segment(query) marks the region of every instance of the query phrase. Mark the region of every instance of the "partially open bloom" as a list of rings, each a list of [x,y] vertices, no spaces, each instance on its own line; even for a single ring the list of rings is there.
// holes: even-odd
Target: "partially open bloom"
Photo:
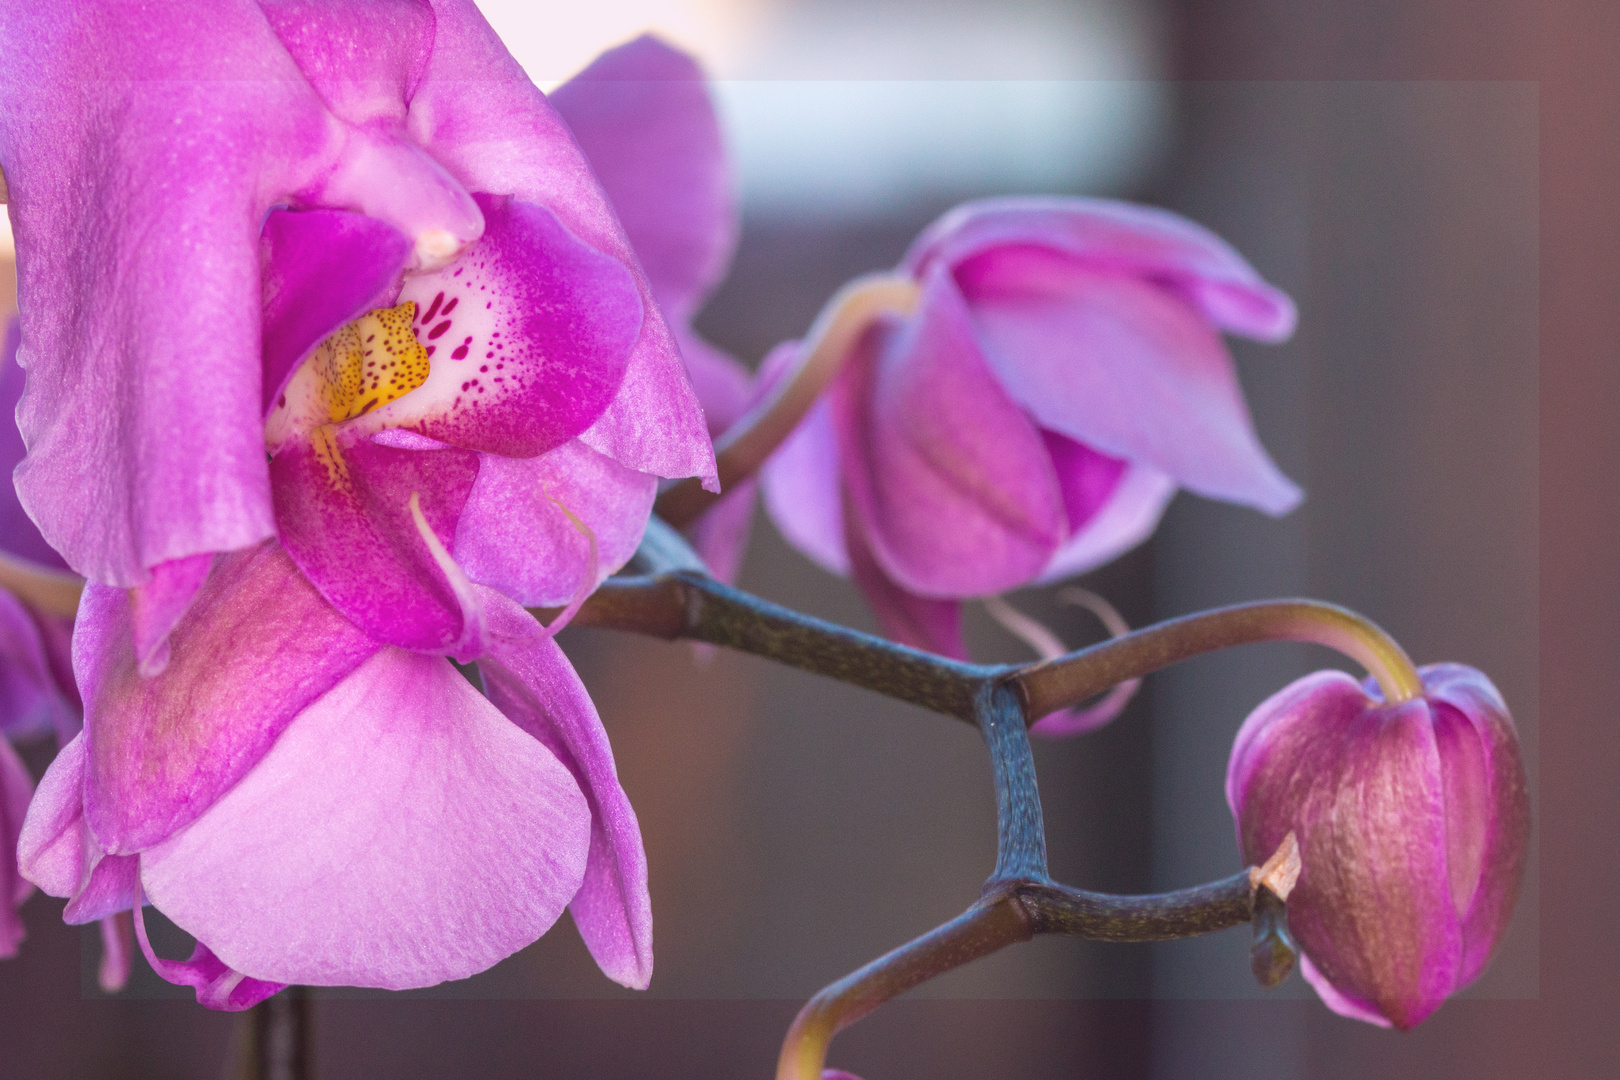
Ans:
[[[1274,342],[1287,337],[1294,325],[1294,306],[1215,235],[1166,211],[1100,200],[1017,198],[969,204],[948,213],[916,240],[901,266],[922,288],[914,315],[882,320],[866,334],[828,394],[764,468],[767,508],[787,538],[822,567],[855,578],[889,634],[909,644],[963,657],[958,601],[1068,576],[1102,564],[1148,537],[1177,487],[1280,514],[1296,505],[1300,492],[1274,467],[1257,440],[1220,330]],[[767,360],[765,378],[793,360],[793,345]]]
[[[734,180],[719,121],[703,71],[691,57],[645,35],[602,56],[551,95],[551,102],[574,134],[620,218],[676,340],[713,437],[723,432],[753,404],[747,368],[695,334],[690,321],[728,268],[738,231]],[[752,517],[756,484],[750,479],[734,486],[692,526],[693,543],[717,578],[735,580]]]
[[[193,985],[205,1005],[241,1009],[288,982],[410,988],[475,973],[538,937],[567,906],[605,973],[645,987],[652,964],[642,841],[596,713],[566,658],[522,607],[576,604],[634,552],[660,476],[713,475],[712,451],[672,338],[616,219],[566,129],[469,2],[303,3],[211,6],[103,4],[81,19],[0,27],[77,62],[20,96],[102,154],[87,166],[69,137],[38,147],[0,123],[0,150],[16,205],[23,280],[24,432],[31,445],[18,485],[49,537],[90,577],[72,645],[87,725],[43,777],[20,840],[23,871],[80,922],[151,901],[199,940],[190,961],[150,960],[164,978]],[[107,271],[73,245],[86,213],[106,216]],[[115,188],[118,200],[69,204],[66,182]],[[489,696],[480,695],[444,658],[479,661]],[[224,89],[206,82],[221,51],[237,66]],[[150,86],[138,77],[152,61],[172,66]],[[115,135],[103,123],[109,99],[122,111]]]
[[[1450,995],[1478,977],[1507,927],[1522,873],[1530,817],[1526,781],[1513,722],[1495,687],[1476,669],[1450,664],[1420,668],[1424,695],[1392,707],[1342,672],[1319,672],[1297,681],[1265,702],[1246,720],[1235,741],[1226,786],[1244,858],[1258,864],[1293,830],[1299,842],[1302,871],[1288,902],[1289,926],[1305,954],[1301,970],[1329,1007],[1343,1015],[1405,1030],[1423,1021]]]

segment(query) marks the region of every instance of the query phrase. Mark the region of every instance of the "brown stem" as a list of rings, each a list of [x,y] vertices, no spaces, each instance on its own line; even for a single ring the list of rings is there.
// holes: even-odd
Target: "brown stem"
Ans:
[[[74,619],[85,581],[75,575],[40,565],[28,560],[0,553],[0,587],[10,592],[40,613],[68,619]]]
[[[293,985],[286,988],[242,1014],[243,1034],[237,1075],[240,1080],[305,1080],[312,1075],[311,999],[307,987]]]
[[[804,339],[797,368],[768,397],[728,428],[715,444],[717,472],[722,492],[753,474],[798,425],[837,374],[857,342],[875,319],[886,314],[909,315],[915,308],[920,292],[918,285],[907,276],[875,273],[848,283],[828,302]],[[720,496],[703,490],[699,479],[689,478],[668,486],[657,498],[656,514],[678,528],[689,524]]]

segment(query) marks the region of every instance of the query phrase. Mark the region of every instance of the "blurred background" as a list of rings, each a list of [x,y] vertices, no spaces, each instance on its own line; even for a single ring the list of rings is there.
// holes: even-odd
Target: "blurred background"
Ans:
[[[701,333],[749,364],[806,328],[826,297],[851,275],[893,265],[917,230],[961,199],[1019,191],[1110,195],[1167,205],[1216,229],[1301,305],[1300,333],[1283,347],[1233,346],[1262,440],[1308,500],[1283,521],[1181,495],[1152,542],[1084,580],[1137,624],[1237,600],[1304,593],[1360,609],[1391,631],[1418,661],[1462,660],[1490,672],[1515,712],[1530,770],[1538,833],[1513,927],[1485,978],[1413,1033],[1401,1036],[1333,1016],[1296,977],[1268,994],[1248,975],[1246,930],[1150,947],[1041,939],[961,970],[880,1011],[835,1041],[831,1062],[874,1080],[905,1077],[1278,1077],[1612,1075],[1618,1036],[1592,1022],[1612,1000],[1617,856],[1601,822],[1615,823],[1613,787],[1584,785],[1615,760],[1600,740],[1614,719],[1606,655],[1620,640],[1613,614],[1616,500],[1581,477],[1613,484],[1614,349],[1597,319],[1617,290],[1570,266],[1614,251],[1613,176],[1592,163],[1613,141],[1569,120],[1591,89],[1590,66],[1614,78],[1583,15],[1528,21],[1526,2],[1274,3],[1267,0],[863,0],[625,0],[583,5],[484,0],[484,11],[541,87],[556,86],[602,49],[652,28],[706,60],[739,168],[744,225],[732,271],[697,322]],[[995,829],[989,767],[977,734],[963,725],[753,658],[573,630],[563,639],[602,711],[649,849],[659,965],[649,994],[622,992],[598,973],[566,919],[537,944],[476,979],[411,995],[319,992],[315,1052],[318,1077],[765,1077],[796,1008],[820,986],[961,911],[992,867]],[[1248,710],[1287,681],[1334,659],[1303,645],[1226,652],[1153,677],[1125,715],[1100,733],[1036,747],[1054,875],[1080,887],[1136,893],[1191,885],[1241,868],[1222,788],[1229,742]],[[60,902],[38,897],[26,908],[30,940],[0,971],[0,1077],[222,1077],[236,1021],[195,1006],[143,968],[118,1000],[94,989],[95,935],[60,925]],[[864,629],[874,626],[853,589],[788,550],[761,513],[740,584],[772,599]],[[1014,599],[1077,646],[1099,636],[1089,617],[1033,592]],[[984,660],[1022,660],[1023,648],[974,611],[970,643]],[[1544,326],[1548,273],[1563,304]],[[1541,705],[1550,700],[1559,719],[1542,743]],[[174,933],[157,942],[171,956],[186,948]]]

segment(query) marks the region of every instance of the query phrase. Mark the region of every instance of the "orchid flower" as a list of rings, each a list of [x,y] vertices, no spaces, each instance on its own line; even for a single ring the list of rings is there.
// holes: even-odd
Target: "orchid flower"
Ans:
[[[1014,197],[967,204],[945,215],[915,241],[900,267],[921,289],[915,313],[882,318],[863,336],[832,387],[762,470],[767,510],[788,540],[820,566],[855,579],[889,635],[902,642],[965,659],[959,601],[1069,576],[1104,564],[1148,537],[1177,487],[1281,515],[1301,497],[1260,448],[1220,330],[1275,342],[1292,333],[1295,308],[1217,236],[1167,211],[1101,200]],[[792,342],[766,359],[761,380],[779,379],[796,359]]]
[[[1226,785],[1244,857],[1255,861],[1291,831],[1298,839],[1302,872],[1287,902],[1288,925],[1303,951],[1302,974],[1329,1007],[1344,1016],[1405,1030],[1418,1025],[1452,994],[1477,979],[1506,930],[1522,877],[1529,822],[1529,801],[1517,734],[1500,694],[1484,674],[1460,664],[1420,668],[1423,695],[1392,706],[1342,672],[1317,672],[1276,693],[1249,716],[1235,740]]]
[[[608,195],[647,274],[654,295],[670,324],[713,437],[728,429],[755,401],[749,370],[696,334],[690,321],[727,269],[736,243],[738,222],[733,176],[716,111],[703,72],[694,59],[649,35],[607,52],[554,93],[550,101],[569,126]],[[734,486],[690,528],[694,545],[717,579],[736,580],[755,502],[755,483],[751,478]]]
[[[62,80],[30,92],[42,115],[78,117],[85,145],[100,145],[98,95],[113,97],[140,120],[98,165],[129,191],[109,241],[129,272],[112,282],[106,323],[80,298],[95,278],[52,213],[52,179],[81,165],[69,146],[37,149],[0,130],[0,151],[16,206],[23,287],[24,433],[31,443],[18,488],[47,533],[90,578],[74,635],[74,667],[86,704],[86,728],[43,777],[20,840],[22,870],[81,922],[133,906],[142,945],[159,972],[216,1008],[243,1008],[289,982],[415,987],[475,973],[535,939],[569,906],[587,944],[611,978],[645,987],[652,964],[644,853],[597,714],[565,657],[521,606],[575,605],[635,551],[660,476],[713,476],[712,451],[671,334],[614,215],[567,131],[469,2],[226,5],[205,19],[177,6],[153,14],[105,4],[86,23],[131,17],[135,39],[166,33],[189,41],[184,54],[153,40],[186,76],[152,89],[135,79],[137,54],[66,24],[45,26],[43,45],[96,70],[102,82]],[[106,370],[142,392],[114,430],[133,432],[140,469],[49,413],[50,403],[111,418],[120,405],[89,395],[73,364]],[[267,76],[246,97],[197,111],[196,53],[223,49]],[[199,939],[190,961],[156,958],[139,917],[144,898]],[[181,211],[198,226],[161,269],[171,296],[137,273],[152,253],[145,235]],[[104,504],[49,499],[53,481],[103,470],[117,479]],[[179,179],[153,171],[175,160],[176,140],[234,151]],[[202,418],[186,412],[194,370],[219,371]],[[487,700],[443,659],[480,660]],[[116,350],[112,360],[73,353],[86,334]],[[159,413],[144,393],[161,385],[176,391]],[[239,272],[254,288],[225,289]]]

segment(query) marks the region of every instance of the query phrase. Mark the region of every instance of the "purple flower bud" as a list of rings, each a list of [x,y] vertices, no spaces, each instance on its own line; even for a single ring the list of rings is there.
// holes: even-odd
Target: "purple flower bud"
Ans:
[[[1449,996],[1478,977],[1508,924],[1522,873],[1530,817],[1527,786],[1514,725],[1497,690],[1482,673],[1465,665],[1443,664],[1420,669],[1425,694],[1416,700],[1390,706],[1341,671],[1318,672],[1297,681],[1267,700],[1246,720],[1235,741],[1226,782],[1244,858],[1261,862],[1291,829],[1299,840],[1303,870],[1287,905],[1291,930],[1304,952],[1303,973],[1330,1008],[1343,1015],[1405,1030],[1421,1022]]]

